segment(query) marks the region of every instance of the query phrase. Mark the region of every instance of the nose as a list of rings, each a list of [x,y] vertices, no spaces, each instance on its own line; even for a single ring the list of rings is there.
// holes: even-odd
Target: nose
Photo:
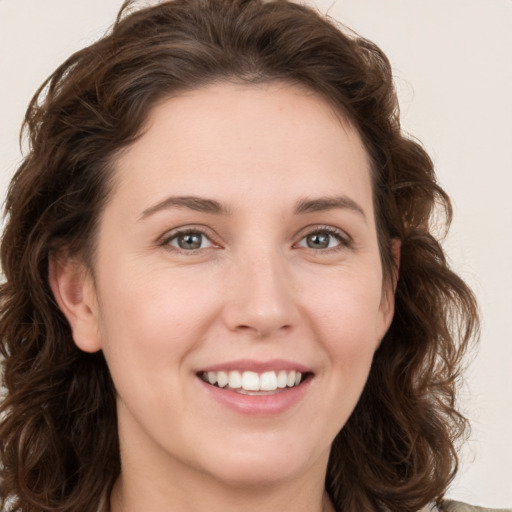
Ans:
[[[258,258],[245,258],[233,267],[226,285],[225,294],[226,300],[223,314],[225,323],[229,330],[246,333],[256,338],[264,338],[291,330],[299,319],[299,315],[291,272],[286,268],[286,264],[280,261],[278,257],[264,256],[260,254]]]

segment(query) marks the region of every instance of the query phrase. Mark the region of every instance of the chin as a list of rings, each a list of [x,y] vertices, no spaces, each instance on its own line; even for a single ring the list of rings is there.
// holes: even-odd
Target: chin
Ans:
[[[229,485],[235,487],[255,487],[273,485],[288,481],[299,479],[302,475],[306,475],[319,461],[326,467],[329,453],[319,455],[313,450],[304,450],[305,447],[303,443],[301,449],[296,448],[301,445],[296,442],[282,442],[278,444],[268,444],[263,447],[256,442],[247,441],[253,446],[242,449],[227,448],[222,454],[220,460],[218,454],[206,461],[205,466],[210,466],[209,474]],[[213,459],[217,462],[214,466],[210,465]]]
[[[215,472],[213,476],[227,485],[240,488],[262,487],[276,485],[296,478],[302,473],[295,465],[284,462],[262,461],[254,461],[250,464],[247,460],[228,462],[221,468],[215,468]]]

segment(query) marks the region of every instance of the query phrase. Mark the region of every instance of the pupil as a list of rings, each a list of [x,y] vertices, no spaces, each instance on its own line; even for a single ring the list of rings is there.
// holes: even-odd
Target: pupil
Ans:
[[[196,233],[189,233],[179,237],[178,242],[180,248],[185,249],[197,249],[201,247],[201,235]]]
[[[307,239],[307,243],[310,248],[318,249],[327,248],[329,244],[330,235],[326,234],[318,233],[308,235]]]

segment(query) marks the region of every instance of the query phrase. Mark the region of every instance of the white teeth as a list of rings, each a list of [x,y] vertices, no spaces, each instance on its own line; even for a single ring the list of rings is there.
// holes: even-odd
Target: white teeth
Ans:
[[[285,388],[287,384],[287,372],[283,370],[279,372],[277,378],[277,387],[283,389],[281,388]]]
[[[247,371],[242,373],[242,388],[249,391],[258,391],[260,388],[260,380],[258,374],[254,372]]]
[[[274,391],[288,387],[293,387],[299,385],[302,380],[302,373],[294,370],[288,371],[282,370],[278,372],[270,371],[259,374],[255,372],[249,371],[242,372],[238,371],[221,371],[215,372],[211,371],[202,373],[202,379],[211,384],[222,388],[227,387],[234,389],[241,389],[241,391]]]
[[[230,388],[237,389],[242,387],[242,375],[237,371],[230,371],[229,374],[228,380],[228,384]]]
[[[272,391],[277,389],[277,379],[276,374],[274,371],[270,371],[262,374],[260,378],[260,390],[268,391]]]
[[[217,383],[220,388],[224,387],[228,384],[229,380],[228,372],[220,371],[218,372],[217,373]]]

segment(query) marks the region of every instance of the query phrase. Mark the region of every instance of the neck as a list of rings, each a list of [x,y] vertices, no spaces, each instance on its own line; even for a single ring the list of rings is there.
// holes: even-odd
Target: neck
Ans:
[[[335,512],[324,488],[325,474],[325,462],[319,460],[318,470],[309,472],[301,477],[282,482],[246,485],[236,485],[219,481],[211,476],[195,472],[186,466],[167,468],[164,472],[160,465],[157,472],[148,467],[130,464],[125,465],[113,489],[110,499],[110,512],[137,512],[141,510],[150,510],[154,512],[202,512],[206,510],[210,512],[238,512],[242,509],[246,512],[267,512],[272,509],[282,512]]]
[[[235,452],[230,452],[223,461],[222,450],[201,459],[203,453],[198,449],[190,456],[190,449],[181,451],[179,445],[173,445],[173,450],[165,449],[143,430],[130,414],[123,414],[119,422],[119,435],[121,459],[121,473],[113,489],[110,499],[110,512],[138,512],[145,509],[154,512],[227,512],[267,512],[272,509],[281,512],[334,512],[324,488],[330,446],[308,459],[294,459],[289,447],[284,446],[280,457],[266,461],[253,451],[247,453],[255,459],[248,459]],[[239,448],[244,449],[242,441]]]
[[[156,512],[201,512],[205,510],[212,512],[238,512],[242,509],[246,512],[267,512],[271,510],[278,510],[282,512],[336,512],[325,491],[308,494],[301,488],[292,493],[292,489],[269,492],[265,490],[254,490],[250,492],[232,489],[222,495],[217,492],[213,494],[207,489],[202,489],[198,492],[193,492],[191,487],[186,493],[180,492],[171,497],[169,492],[153,494],[146,491],[137,494],[120,478],[116,483],[110,498],[110,512],[133,512],[143,510],[149,510]]]

